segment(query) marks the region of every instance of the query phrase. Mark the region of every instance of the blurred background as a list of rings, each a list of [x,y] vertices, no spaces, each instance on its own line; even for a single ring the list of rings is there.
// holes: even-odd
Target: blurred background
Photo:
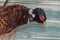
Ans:
[[[42,8],[45,12],[47,17],[47,21],[45,22],[47,22],[47,26],[44,27],[42,24],[38,24],[35,22],[21,26],[19,28],[16,34],[15,39],[16,40],[60,40],[60,0],[9,0],[7,4],[8,5],[12,5],[16,4],[28,6],[26,7],[31,8],[33,9],[39,7],[37,8]],[[0,0],[0,5],[2,6],[4,4],[5,0]]]

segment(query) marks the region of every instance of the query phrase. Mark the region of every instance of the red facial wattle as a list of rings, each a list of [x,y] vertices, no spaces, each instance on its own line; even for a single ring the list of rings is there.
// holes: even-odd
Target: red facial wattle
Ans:
[[[42,15],[38,18],[43,22],[44,22],[44,18],[46,18]]]

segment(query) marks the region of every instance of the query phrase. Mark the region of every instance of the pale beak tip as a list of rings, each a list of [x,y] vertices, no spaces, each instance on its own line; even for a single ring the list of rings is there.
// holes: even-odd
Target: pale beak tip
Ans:
[[[43,22],[43,26],[46,26],[48,24],[45,22]]]

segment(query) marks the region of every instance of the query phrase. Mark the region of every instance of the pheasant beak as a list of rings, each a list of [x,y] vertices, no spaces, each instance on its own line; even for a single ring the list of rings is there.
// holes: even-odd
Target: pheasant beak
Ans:
[[[45,22],[43,22],[43,26],[46,26],[48,24]]]

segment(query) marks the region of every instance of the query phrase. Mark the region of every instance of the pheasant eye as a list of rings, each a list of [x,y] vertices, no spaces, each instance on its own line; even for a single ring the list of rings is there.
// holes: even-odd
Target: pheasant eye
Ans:
[[[44,20],[44,16],[42,15],[38,18],[43,22]]]

